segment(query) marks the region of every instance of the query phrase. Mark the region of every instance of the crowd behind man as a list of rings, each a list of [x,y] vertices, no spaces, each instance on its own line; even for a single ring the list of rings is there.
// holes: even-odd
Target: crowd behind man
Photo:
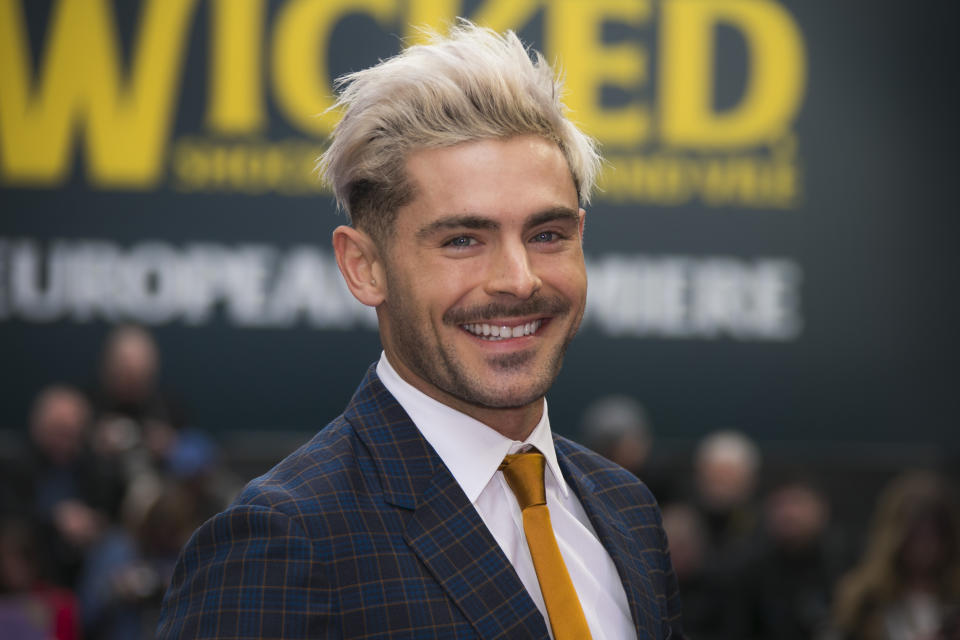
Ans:
[[[960,521],[954,476],[927,469],[893,476],[878,496],[863,496],[863,501],[877,500],[873,519],[863,534],[834,512],[831,495],[843,487],[826,487],[809,471],[764,468],[762,450],[743,433],[726,429],[706,435],[690,453],[688,462],[673,468],[659,460],[649,415],[635,398],[614,395],[585,407],[579,435],[583,443],[635,473],[651,487],[660,502],[683,603],[684,627],[689,637],[702,640],[954,640],[960,637]],[[159,606],[179,550],[200,523],[225,507],[241,485],[225,467],[216,444],[207,434],[189,427],[176,403],[160,389],[160,354],[152,336],[142,328],[122,325],[107,336],[95,388],[85,393],[74,387],[56,384],[39,390],[28,418],[27,452],[4,463],[0,497],[0,636],[21,638],[100,639],[152,637]]]
[[[0,502],[0,637],[128,639],[152,637],[161,600],[180,549],[198,525],[225,506],[240,486],[222,466],[215,442],[203,432],[188,427],[175,404],[158,385],[160,357],[153,337],[141,327],[121,326],[110,332],[105,344],[97,384],[86,393],[72,386],[52,385],[38,392],[28,421],[26,453],[4,464]]]

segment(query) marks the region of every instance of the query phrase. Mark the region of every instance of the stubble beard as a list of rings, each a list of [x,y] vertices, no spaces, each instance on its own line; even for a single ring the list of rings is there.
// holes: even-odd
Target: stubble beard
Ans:
[[[393,340],[399,355],[416,376],[464,404],[493,409],[514,409],[527,406],[543,397],[552,385],[560,371],[565,353],[579,326],[583,311],[573,311],[571,303],[561,298],[535,298],[516,305],[491,304],[481,308],[449,310],[443,317],[443,324],[461,331],[460,325],[495,317],[500,319],[538,314],[550,316],[552,322],[561,322],[572,313],[578,313],[566,336],[553,350],[538,369],[527,373],[526,378],[529,382],[514,383],[511,388],[500,387],[465,367],[453,344],[443,342],[433,330],[431,323],[414,320],[418,317],[402,302],[391,305],[390,316],[401,321],[393,324]],[[522,374],[538,354],[534,349],[488,357],[486,363],[490,368],[507,376]]]

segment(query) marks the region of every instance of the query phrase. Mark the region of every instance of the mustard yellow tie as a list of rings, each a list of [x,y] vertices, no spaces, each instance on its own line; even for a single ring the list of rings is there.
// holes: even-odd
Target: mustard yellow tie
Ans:
[[[545,458],[540,452],[533,452],[507,455],[500,467],[521,508],[524,531],[547,610],[555,640],[580,640],[592,638],[579,600],[555,538],[546,501],[544,482]]]

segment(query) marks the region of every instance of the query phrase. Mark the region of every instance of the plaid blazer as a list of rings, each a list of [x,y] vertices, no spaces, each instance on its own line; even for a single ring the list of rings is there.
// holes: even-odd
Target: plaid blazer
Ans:
[[[476,638],[549,639],[545,622],[513,568],[445,465],[381,382],[372,366],[345,412],[269,472],[251,482],[228,509],[205,523],[191,538],[180,557],[162,606],[158,638]],[[656,503],[644,485],[625,470],[565,438],[554,436],[560,466],[619,570],[639,639],[681,638],[677,588]]]

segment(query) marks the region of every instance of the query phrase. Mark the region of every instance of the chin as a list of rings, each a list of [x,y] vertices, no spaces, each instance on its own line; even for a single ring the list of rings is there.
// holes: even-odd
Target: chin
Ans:
[[[500,409],[504,410],[519,409],[526,407],[543,398],[544,394],[530,394],[521,396],[519,395],[515,396],[497,395],[491,396],[490,402],[480,402],[479,405],[490,409]]]
[[[531,384],[531,377],[525,376],[522,384],[508,385],[485,385],[475,388],[467,397],[462,399],[469,403],[493,409],[517,409],[529,406],[543,398],[553,382],[553,378],[536,384]]]

